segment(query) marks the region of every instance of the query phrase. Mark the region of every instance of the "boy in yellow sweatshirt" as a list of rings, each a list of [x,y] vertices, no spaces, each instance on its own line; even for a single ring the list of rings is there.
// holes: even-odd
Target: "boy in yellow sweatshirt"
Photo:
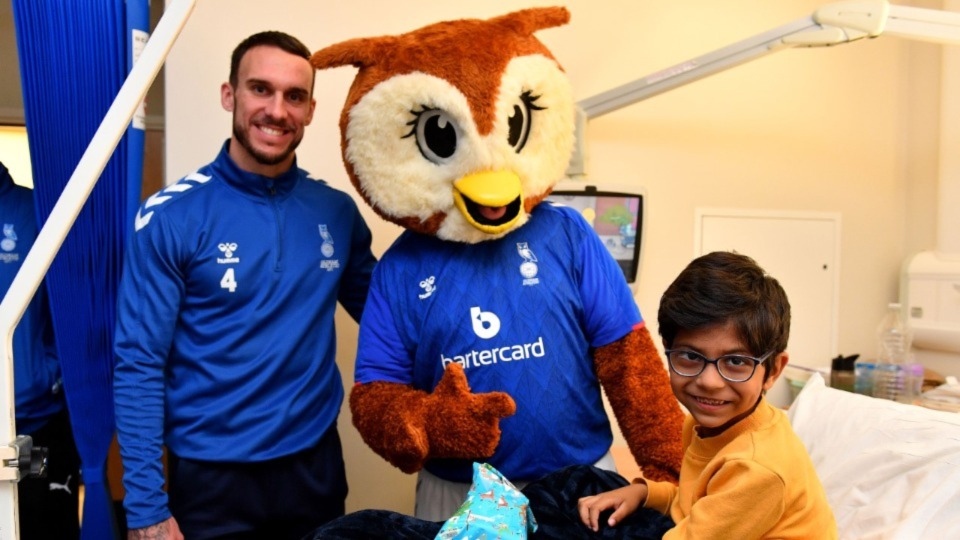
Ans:
[[[663,294],[658,317],[659,331],[665,345],[673,393],[689,413],[683,429],[684,460],[681,467],[679,485],[638,479],[627,486],[579,499],[578,509],[582,523],[595,532],[603,525],[614,527],[639,508],[652,508],[671,518],[675,525],[662,538],[738,538],[798,538],[837,539],[836,523],[820,481],[803,444],[794,433],[784,412],[769,404],[764,397],[788,362],[787,346],[791,311],[784,289],[749,257],[730,252],[716,252],[697,258],[687,266]],[[603,524],[600,517],[612,511]]]

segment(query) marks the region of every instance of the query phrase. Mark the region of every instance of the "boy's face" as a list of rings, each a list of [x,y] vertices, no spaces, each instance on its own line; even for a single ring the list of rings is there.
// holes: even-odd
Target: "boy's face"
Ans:
[[[698,376],[692,377],[682,376],[670,371],[671,387],[676,397],[686,408],[700,426],[707,429],[707,434],[716,435],[749,414],[763,391],[770,389],[787,363],[788,359],[785,351],[758,366],[750,379],[742,382],[731,382],[721,377],[714,364],[708,364]],[[695,330],[679,330],[670,348],[691,350],[711,359],[730,354],[760,357],[769,351],[750,351],[739,336],[732,322],[728,321]],[[764,378],[769,369],[770,375]]]

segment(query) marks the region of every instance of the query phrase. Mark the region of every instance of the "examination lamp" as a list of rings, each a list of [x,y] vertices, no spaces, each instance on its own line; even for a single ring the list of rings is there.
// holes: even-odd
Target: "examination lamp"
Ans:
[[[568,177],[575,179],[585,177],[585,129],[587,121],[708,76],[781,50],[797,47],[827,47],[878,36],[884,34],[937,43],[960,44],[960,13],[938,10],[892,5],[884,0],[851,0],[827,4],[809,16],[656,72],[578,102],[576,114],[576,144],[567,173]]]

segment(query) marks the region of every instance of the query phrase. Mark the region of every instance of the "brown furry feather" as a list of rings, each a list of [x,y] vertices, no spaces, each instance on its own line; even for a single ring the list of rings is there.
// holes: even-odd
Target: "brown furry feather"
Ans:
[[[418,472],[427,459],[440,458],[482,459],[492,455],[500,439],[499,419],[516,413],[515,403],[507,394],[500,392],[471,394],[463,368],[454,362],[447,369],[439,385],[429,394],[398,383],[377,382],[355,386],[350,396],[350,406],[354,424],[364,440],[376,453],[406,473]]]
[[[628,445],[643,473],[644,477],[653,480],[677,482],[683,453],[681,435],[684,416],[670,388],[669,376],[647,329],[643,327],[632,332],[618,341],[597,349],[594,356],[598,378],[603,386]]]

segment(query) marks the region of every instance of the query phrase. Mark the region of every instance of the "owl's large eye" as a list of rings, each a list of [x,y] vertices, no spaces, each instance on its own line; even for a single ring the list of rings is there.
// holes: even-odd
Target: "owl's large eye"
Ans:
[[[518,154],[526,144],[532,125],[532,111],[537,110],[543,110],[543,107],[536,106],[535,103],[539,96],[532,96],[530,90],[520,95],[519,102],[514,105],[512,114],[508,119],[508,142],[515,150]]]
[[[456,152],[459,132],[459,128],[453,118],[443,110],[424,107],[417,111],[410,111],[416,118],[407,124],[413,127],[404,138],[414,136],[419,150],[425,159],[438,164],[442,164],[448,161]]]

